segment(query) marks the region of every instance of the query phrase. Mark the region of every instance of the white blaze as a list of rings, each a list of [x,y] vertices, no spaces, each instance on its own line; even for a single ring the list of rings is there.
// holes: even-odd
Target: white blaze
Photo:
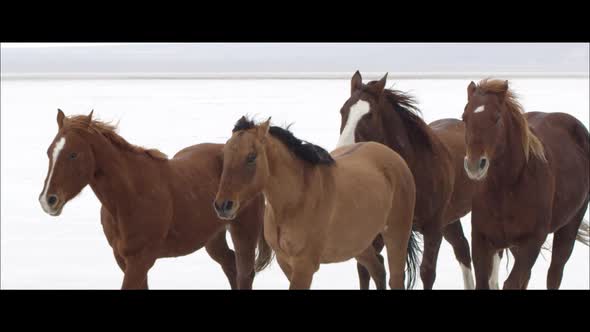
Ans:
[[[485,106],[483,105],[482,105],[478,107],[474,110],[474,114],[475,113],[483,112],[485,110]]]
[[[370,109],[370,104],[366,101],[359,99],[355,104],[351,106],[348,118],[345,126],[342,132],[336,147],[340,147],[346,145],[355,144],[355,130],[358,122],[362,117],[364,115],[368,113]]]
[[[52,210],[47,203],[47,191],[50,185],[52,176],[58,157],[66,142],[65,137],[61,137],[54,146],[51,157],[51,165],[45,186],[42,194],[40,197],[40,202],[44,211],[48,213]]]

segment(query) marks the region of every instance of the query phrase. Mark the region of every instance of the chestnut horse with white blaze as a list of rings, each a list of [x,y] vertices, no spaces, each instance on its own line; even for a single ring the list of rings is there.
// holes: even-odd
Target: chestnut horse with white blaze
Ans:
[[[243,214],[232,222],[220,220],[210,207],[219,183],[222,166],[221,153],[223,144],[199,144],[183,149],[170,160],[159,150],[142,148],[129,143],[115,132],[115,126],[92,119],[92,114],[67,117],[58,109],[58,132],[48,149],[49,167],[43,190],[39,198],[43,210],[51,216],[59,216],[67,202],[79,194],[83,188],[89,185],[101,203],[101,220],[105,235],[112,248],[117,263],[124,273],[122,288],[148,288],[148,272],[158,258],[188,255],[204,246],[211,257],[220,264],[232,288],[251,288],[255,273],[267,266],[273,255],[263,237],[263,219],[264,203],[262,195],[252,196],[250,202],[244,202]],[[230,232],[235,251],[229,249],[226,239],[226,228]],[[259,252],[255,259],[257,243]]]
[[[424,251],[420,271],[424,289],[432,289],[435,280],[437,260],[442,238],[451,244],[462,271],[464,287],[471,290],[474,286],[469,245],[464,235],[459,219],[471,211],[471,199],[473,191],[473,183],[463,171],[463,158],[465,154],[464,132],[465,128],[460,119],[443,119],[427,124],[419,117],[420,112],[413,97],[403,92],[385,88],[387,74],[380,80],[363,84],[361,75],[358,70],[352,77],[350,97],[341,108],[341,121],[339,147],[358,142],[372,141],[382,143],[400,154],[409,166],[415,180],[416,188],[416,202],[414,214],[414,227],[424,236]],[[369,289],[370,276],[365,268],[359,264],[358,270],[361,289]],[[378,236],[373,243],[379,260],[383,262],[383,257],[378,254],[383,248],[383,240]]]
[[[244,202],[263,192],[267,202],[264,221],[264,236],[275,252],[278,263],[290,282],[290,289],[310,289],[313,276],[321,264],[341,262],[354,258],[368,270],[380,289],[386,289],[386,276],[383,264],[378,259],[371,243],[378,234],[382,235],[388,254],[390,274],[389,287],[399,289],[404,288],[406,262],[409,272],[407,287],[411,287],[414,279],[416,254],[416,244],[412,230],[415,190],[413,178],[406,164],[398,154],[380,143],[362,143],[335,150],[330,154],[320,147],[300,140],[286,129],[270,125],[270,119],[258,126],[243,116],[235,125],[232,135],[223,148],[223,171],[214,207],[221,218],[232,219],[244,212],[242,208]]]
[[[552,257],[547,277],[547,288],[556,290],[560,286],[565,265],[571,255],[576,239],[587,245],[589,240],[588,223],[582,222],[590,199],[590,134],[581,122],[569,114],[559,113],[524,112],[514,93],[509,89],[508,81],[486,79],[476,84],[472,81],[467,88],[467,103],[462,117],[466,125],[465,139],[467,146],[467,152],[464,163],[466,173],[478,183],[473,199],[472,222],[472,254],[476,279],[476,289],[498,288],[496,275],[498,255],[503,249],[510,249],[515,259],[513,267],[504,285],[504,289],[527,289],[532,268],[549,233],[553,233]]]

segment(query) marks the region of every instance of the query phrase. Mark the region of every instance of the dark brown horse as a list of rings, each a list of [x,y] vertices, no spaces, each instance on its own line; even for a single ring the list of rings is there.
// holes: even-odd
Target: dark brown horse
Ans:
[[[59,216],[66,203],[80,193],[86,185],[90,186],[101,203],[101,220],[106,237],[113,250],[116,261],[124,273],[122,288],[148,288],[147,273],[158,258],[188,255],[204,246],[211,257],[220,264],[228,279],[232,288],[251,288],[255,272],[262,270],[270,261],[272,252],[263,238],[263,218],[264,204],[262,195],[258,195],[245,204],[244,210],[240,217],[231,222],[220,220],[211,208],[222,171],[221,144],[200,144],[183,149],[170,160],[158,150],[140,148],[129,143],[116,133],[114,126],[92,119],[92,112],[87,116],[65,117],[63,111],[57,110],[58,132],[48,149],[49,169],[39,200],[44,211],[53,216]],[[230,232],[236,252],[229,249],[226,240],[226,228]],[[255,263],[255,253],[258,242],[259,253]]]
[[[464,126],[459,119],[442,119],[427,125],[419,116],[419,111],[412,97],[400,91],[385,89],[387,74],[380,80],[363,84],[361,74],[357,71],[353,76],[351,82],[351,95],[341,109],[341,135],[337,146],[341,146],[364,141],[375,141],[386,145],[401,155],[410,167],[416,183],[416,203],[414,215],[415,228],[424,235],[424,251],[420,271],[424,289],[431,289],[435,281],[437,257],[443,236],[452,246],[462,269],[465,289],[470,289],[474,287],[468,241],[465,237],[459,219],[471,210],[471,198],[474,184],[468,179],[463,170],[463,156],[465,155]],[[366,269],[359,263],[358,268],[361,289],[368,289],[370,279]],[[382,239],[378,237],[373,244],[379,253],[383,247]],[[383,260],[380,254],[378,259]]]
[[[473,200],[472,223],[472,251],[476,280],[476,289],[498,288],[492,272],[497,269],[498,253],[508,247],[514,256],[514,265],[504,285],[504,289],[526,289],[534,263],[548,234],[553,233],[552,257],[547,279],[547,288],[559,289],[565,265],[571,254],[576,239],[588,245],[588,225],[582,221],[590,199],[590,134],[580,121],[565,113],[547,113],[535,112],[525,113],[508,85],[508,81],[494,80],[483,80],[477,85],[472,81],[468,87],[468,101],[463,114],[466,130],[467,154],[465,158],[465,170],[470,178],[479,181]]]
[[[414,278],[416,245],[412,228],[415,194],[414,182],[410,171],[403,159],[396,153],[382,144],[371,142],[361,143],[337,149],[330,154],[322,148],[299,139],[286,129],[270,125],[269,121],[257,125],[243,117],[237,123],[230,138],[224,147],[223,173],[214,206],[220,217],[231,219],[242,213],[242,203],[263,192],[267,202],[264,221],[265,237],[275,252],[279,265],[289,280],[291,289],[310,288],[314,274],[321,264],[340,262],[354,258],[366,267],[380,289],[386,289],[386,278],[384,266],[377,258],[372,243],[377,234],[381,234],[387,250],[390,274],[389,284],[391,288],[404,288],[404,270],[408,262],[409,277],[407,284],[410,288]]]

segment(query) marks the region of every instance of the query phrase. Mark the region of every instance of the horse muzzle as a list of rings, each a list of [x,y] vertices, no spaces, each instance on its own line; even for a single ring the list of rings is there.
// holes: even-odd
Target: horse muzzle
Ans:
[[[65,200],[61,199],[56,195],[52,195],[40,196],[39,201],[43,210],[51,216],[59,216],[61,213],[65,204]]]
[[[478,181],[484,179],[487,173],[490,164],[489,159],[485,156],[480,157],[479,159],[473,160],[467,155],[464,159],[464,168],[467,174],[470,179]]]
[[[236,217],[239,206],[239,203],[231,200],[223,200],[219,201],[215,200],[213,205],[216,212],[219,218],[223,220],[232,220]]]

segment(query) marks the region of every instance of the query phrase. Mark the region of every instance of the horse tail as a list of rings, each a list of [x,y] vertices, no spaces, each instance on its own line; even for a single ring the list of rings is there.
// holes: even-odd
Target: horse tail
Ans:
[[[590,225],[588,220],[583,220],[579,228],[576,238],[576,240],[582,243],[587,246],[590,246]]]
[[[256,273],[260,272],[269,266],[272,261],[274,254],[274,252],[270,246],[269,246],[264,237],[264,227],[261,227],[261,230],[259,234],[258,241],[258,249],[254,267]]]
[[[406,289],[413,289],[417,276],[417,271],[419,264],[419,260],[421,256],[422,251],[419,244],[419,233],[412,227],[407,249],[406,263],[407,267],[406,269],[407,277],[407,282]]]

